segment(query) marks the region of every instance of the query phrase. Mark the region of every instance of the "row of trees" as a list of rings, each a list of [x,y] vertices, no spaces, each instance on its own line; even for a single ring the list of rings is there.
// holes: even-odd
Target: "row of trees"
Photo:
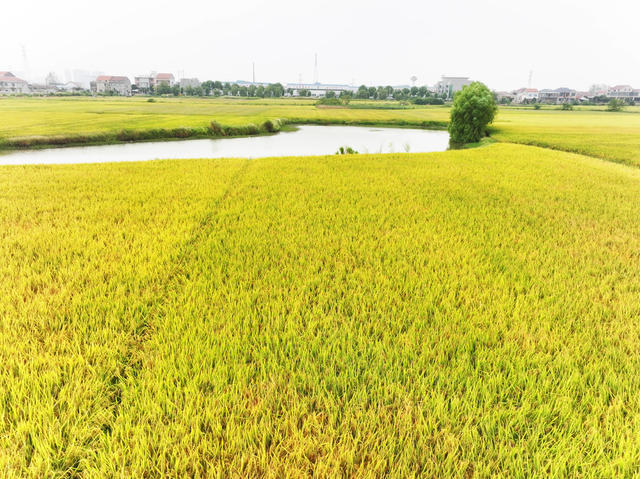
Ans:
[[[164,95],[211,96],[235,96],[269,98],[278,98],[286,94],[293,95],[294,90],[290,88],[286,89],[279,83],[270,84],[266,86],[260,85],[240,85],[233,83],[208,80],[196,87],[188,86],[183,88],[178,85],[171,86],[164,84],[159,85],[156,89],[148,92],[150,94]],[[403,100],[434,98],[441,98],[441,96],[430,92],[426,86],[397,89],[387,86],[368,87],[362,84],[356,92],[346,91],[340,92],[339,97],[345,99],[355,98],[360,99],[373,99],[384,100],[388,99]],[[311,97],[311,90],[302,89],[297,92],[302,97]],[[326,96],[330,98],[337,97],[334,91],[328,91]]]
[[[171,86],[167,84],[161,84],[155,89],[148,92],[150,94],[180,96],[178,95],[197,96],[228,96],[261,97],[275,98],[282,97],[285,93],[284,87],[279,83],[270,84],[266,86],[258,85],[243,86],[232,83],[223,83],[219,81],[205,81],[199,86],[194,87],[192,86],[182,87],[178,84]]]
[[[376,99],[383,100],[391,98],[397,100],[407,100],[413,98],[446,98],[446,95],[440,96],[431,92],[426,86],[418,87],[414,86],[410,88],[396,89],[390,86],[367,87],[366,85],[361,85],[355,94],[355,97],[359,99]]]

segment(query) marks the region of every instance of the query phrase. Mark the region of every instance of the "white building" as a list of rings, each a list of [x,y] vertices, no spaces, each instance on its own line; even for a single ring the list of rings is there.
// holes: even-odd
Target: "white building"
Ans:
[[[175,85],[175,78],[173,74],[169,73],[158,73],[153,76],[153,85],[155,89],[162,84],[172,87]]]
[[[0,95],[8,95],[25,94],[30,93],[29,87],[26,81],[19,78],[14,75],[10,72],[5,71],[5,72],[0,71]]]
[[[619,85],[608,88],[607,93],[608,97],[617,99],[622,100],[626,100],[633,101],[635,96],[633,87],[629,85]]]
[[[330,91],[334,92],[336,96],[339,96],[341,92],[346,91],[354,93],[357,92],[357,88],[349,85],[312,83],[313,84],[297,83],[289,83],[284,86],[285,90],[289,89],[293,90],[293,96],[299,96],[301,90],[306,90],[310,92],[312,97],[324,97]]]
[[[154,78],[151,76],[134,76],[134,81],[139,93],[150,93],[153,86]]]
[[[515,91],[515,97],[514,102],[519,104],[526,103],[534,103],[538,101],[539,94],[538,89],[528,88],[521,88]]]
[[[515,99],[515,94],[511,92],[503,91],[497,91],[499,92],[494,92],[496,98],[499,103],[510,103],[514,101]]]
[[[187,87],[195,88],[199,87],[201,85],[200,81],[196,78],[182,78],[179,83],[181,88],[189,88]]]
[[[568,88],[564,88],[550,89],[543,89],[538,92],[538,101],[541,103],[553,104],[568,103],[576,100],[576,91]]]
[[[469,77],[445,76],[443,75],[440,80],[435,86],[436,93],[439,95],[445,95],[447,99],[451,99],[455,93],[461,90],[465,86],[471,84]]]
[[[117,76],[101,75],[95,79],[95,92],[101,94],[112,92],[121,96],[131,96],[131,83],[128,77],[121,76]]]

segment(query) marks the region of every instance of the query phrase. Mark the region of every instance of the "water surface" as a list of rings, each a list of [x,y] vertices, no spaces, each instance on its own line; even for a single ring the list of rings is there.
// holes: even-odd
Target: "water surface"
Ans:
[[[153,159],[220,158],[227,157],[254,158],[278,156],[302,156],[335,154],[339,147],[348,146],[362,153],[417,152],[445,151],[448,147],[449,137],[448,132],[416,129],[339,126],[308,126],[299,126],[297,131],[280,133],[275,135],[237,138],[152,142],[21,151],[11,152],[0,155],[0,165],[94,163],[155,160]]]

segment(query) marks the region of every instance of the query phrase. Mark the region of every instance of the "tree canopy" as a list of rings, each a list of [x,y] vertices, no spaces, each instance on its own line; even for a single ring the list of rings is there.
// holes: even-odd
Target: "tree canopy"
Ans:
[[[486,128],[493,120],[497,111],[496,103],[492,93],[482,82],[473,82],[455,95],[451,112],[451,118],[449,126],[450,140],[452,144],[461,144],[477,142],[486,135]]]

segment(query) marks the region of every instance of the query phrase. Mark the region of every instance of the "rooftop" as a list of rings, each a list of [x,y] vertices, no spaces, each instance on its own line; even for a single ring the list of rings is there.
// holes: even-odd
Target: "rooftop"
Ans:
[[[101,75],[96,78],[96,81],[122,81],[129,80],[126,76],[122,76]]]
[[[4,82],[25,83],[26,83],[26,81],[17,77],[10,72],[9,72],[3,71],[5,72],[0,72],[0,81]]]

